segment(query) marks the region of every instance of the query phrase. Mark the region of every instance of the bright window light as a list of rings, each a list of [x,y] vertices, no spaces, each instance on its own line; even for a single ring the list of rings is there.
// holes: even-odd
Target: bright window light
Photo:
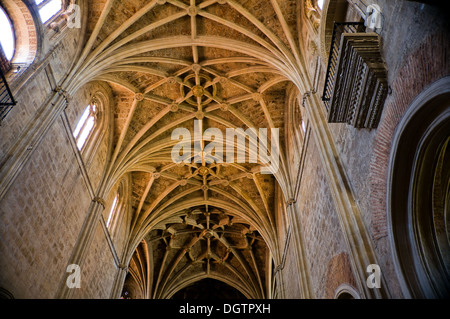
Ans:
[[[90,106],[88,106],[84,112],[73,134],[75,137],[79,136],[79,134],[86,121],[89,116],[90,112]]]
[[[44,1],[46,0],[37,0],[34,2],[38,5],[39,9],[39,12],[42,22],[45,23],[49,20],[56,14],[62,10],[62,1],[60,0],[53,0],[46,2]]]
[[[317,3],[317,4],[321,11],[323,8],[324,0],[318,0]]]
[[[118,195],[117,195],[114,200],[112,207],[109,214],[108,219],[106,224],[107,228],[109,228],[112,220],[112,218],[115,212],[117,206],[118,200]]]
[[[78,149],[81,151],[92,131],[95,125],[95,118],[97,110],[97,106],[95,105],[88,105],[78,123],[73,134],[73,135],[76,140]]]
[[[81,133],[77,142],[77,147],[78,145],[79,150],[81,150],[85,143],[93,127],[94,127],[95,121],[93,117],[89,117]]]
[[[14,39],[14,32],[10,21],[5,11],[1,8],[0,9],[0,43],[6,56],[7,60],[11,61],[14,55],[15,46]]]

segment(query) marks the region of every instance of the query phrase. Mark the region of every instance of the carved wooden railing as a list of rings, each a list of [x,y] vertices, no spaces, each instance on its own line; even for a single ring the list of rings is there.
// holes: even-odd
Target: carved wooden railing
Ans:
[[[361,32],[364,23],[335,23],[332,40],[323,96],[322,99],[327,110],[329,123],[346,123],[358,128],[377,128],[387,94],[388,89],[386,68],[382,58],[380,38],[378,34]]]

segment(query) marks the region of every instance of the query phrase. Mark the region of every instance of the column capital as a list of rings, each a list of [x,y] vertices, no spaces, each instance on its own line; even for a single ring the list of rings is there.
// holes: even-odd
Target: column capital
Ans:
[[[286,202],[286,206],[289,206],[296,203],[296,199],[292,198],[288,199]]]
[[[106,201],[100,197],[94,197],[92,201],[93,202],[101,205],[103,208],[104,210],[106,207]]]
[[[128,272],[128,266],[125,266],[127,265],[121,263],[121,264],[118,265],[118,268],[123,271],[126,272]]]

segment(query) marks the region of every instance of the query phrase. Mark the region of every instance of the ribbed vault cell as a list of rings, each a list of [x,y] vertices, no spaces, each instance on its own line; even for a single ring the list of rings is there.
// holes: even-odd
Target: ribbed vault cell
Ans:
[[[66,91],[73,93],[88,81],[102,81],[108,83],[115,97],[112,155],[101,189],[106,198],[122,178],[128,177],[131,187],[128,193],[132,220],[126,233],[124,265],[130,270],[125,287],[133,280],[141,298],[169,298],[184,286],[206,278],[218,279],[237,289],[248,298],[266,297],[273,288],[272,271],[268,265],[281,263],[282,248],[278,247],[277,222],[274,194],[277,182],[287,201],[292,195],[291,178],[285,162],[284,140],[286,89],[293,84],[306,92],[301,74],[305,74],[300,52],[296,16],[297,0],[145,0],[105,0],[95,2],[95,8],[89,12],[88,38],[79,63],[75,67]],[[268,165],[260,157],[256,163],[175,163],[170,154],[176,142],[170,138],[175,128],[185,128],[193,133],[195,121],[200,121],[204,130],[218,127],[224,134],[227,128],[279,129],[279,166],[269,174],[261,174],[261,168]],[[278,142],[269,136],[267,148]]]
[[[199,208],[187,210],[182,214],[158,226],[147,235],[145,239],[153,256],[153,275],[150,279],[152,298],[169,298],[181,289],[188,287],[200,279],[213,278],[221,281],[238,290],[247,297],[263,297],[265,288],[265,266],[267,247],[259,233],[239,217],[234,217],[221,210],[215,209],[209,211]]]

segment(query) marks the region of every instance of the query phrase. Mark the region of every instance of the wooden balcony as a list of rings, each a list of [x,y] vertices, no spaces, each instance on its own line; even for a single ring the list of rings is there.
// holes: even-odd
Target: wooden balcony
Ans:
[[[357,128],[377,128],[388,91],[387,73],[381,53],[381,45],[379,35],[375,33],[355,32],[343,32],[335,39],[339,39],[339,46],[335,43],[330,54],[330,59],[323,99],[327,109],[329,123],[346,123]]]

